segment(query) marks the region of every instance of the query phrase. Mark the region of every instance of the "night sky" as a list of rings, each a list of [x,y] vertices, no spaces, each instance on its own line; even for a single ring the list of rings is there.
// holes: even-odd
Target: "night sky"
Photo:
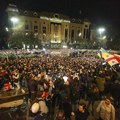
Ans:
[[[98,26],[109,26],[109,28],[116,29],[119,33],[120,27],[120,0],[0,0],[0,10],[3,11],[5,10],[6,6],[10,3],[16,4],[17,5],[19,9],[24,9],[39,11],[47,11],[60,13],[65,14],[71,17],[80,18],[86,18],[90,20],[93,23]],[[0,14],[0,19],[3,15],[4,14]],[[2,22],[4,25],[4,16]]]

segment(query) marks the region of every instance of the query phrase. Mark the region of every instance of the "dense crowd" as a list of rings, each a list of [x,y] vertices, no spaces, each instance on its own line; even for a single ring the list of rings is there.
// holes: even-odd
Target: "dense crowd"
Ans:
[[[43,116],[49,117],[54,116],[54,120],[70,120],[72,115],[74,115],[76,120],[86,120],[89,115],[89,108],[91,104],[93,106],[95,101],[104,99],[102,97],[109,96],[105,99],[109,100],[111,105],[113,104],[112,108],[113,112],[112,113],[113,117],[111,120],[115,120],[114,115],[114,106],[116,108],[120,106],[120,97],[119,93],[120,89],[120,78],[119,71],[120,73],[119,65],[114,66],[113,68],[107,64],[101,64],[104,62],[99,58],[97,56],[97,52],[83,51],[77,51],[69,54],[68,56],[58,55],[45,54],[41,56],[37,56],[28,58],[26,57],[22,58],[16,57],[18,58],[0,58],[0,86],[1,92],[11,89],[15,89],[18,90],[24,87],[28,88],[29,92],[29,97],[32,105],[37,100],[40,106],[39,114],[34,115],[35,120],[41,120]],[[88,104],[80,103],[80,99],[84,99],[88,101]],[[60,111],[56,114],[54,114],[54,110],[57,107]],[[111,113],[110,107],[106,114]],[[93,115],[94,108],[92,108],[91,112]],[[100,118],[100,119],[109,120],[109,119],[105,118]],[[96,110],[100,111],[99,108]],[[111,116],[107,115],[108,118]],[[103,117],[103,112],[102,115],[101,117]],[[104,112],[106,112],[105,110],[104,108]]]

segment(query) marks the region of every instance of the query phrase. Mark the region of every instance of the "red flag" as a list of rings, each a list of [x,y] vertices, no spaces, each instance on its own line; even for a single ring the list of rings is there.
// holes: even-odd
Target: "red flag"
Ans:
[[[120,55],[114,54],[116,60],[120,63]]]

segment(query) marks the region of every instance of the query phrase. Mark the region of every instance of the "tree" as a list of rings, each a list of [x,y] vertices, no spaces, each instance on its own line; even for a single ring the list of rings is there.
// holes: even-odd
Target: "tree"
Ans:
[[[31,47],[29,48],[33,48],[36,46],[34,45],[39,45],[40,43],[40,39],[39,41],[37,34],[36,36],[32,33],[27,35],[19,33],[15,33],[17,34],[11,34],[9,40],[10,49],[11,48],[15,47],[22,48],[23,46],[23,42],[25,45],[29,45]]]
[[[107,48],[109,49],[120,50],[120,34],[115,35],[113,38],[109,38],[107,42]]]

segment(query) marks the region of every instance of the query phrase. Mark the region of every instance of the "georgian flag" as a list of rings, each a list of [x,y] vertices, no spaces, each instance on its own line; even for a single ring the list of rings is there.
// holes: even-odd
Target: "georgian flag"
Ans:
[[[115,57],[120,64],[120,55],[114,54]]]
[[[114,55],[109,54],[105,56],[103,56],[103,57],[107,63],[111,66],[116,65],[114,64],[119,64],[118,60],[116,59]]]

